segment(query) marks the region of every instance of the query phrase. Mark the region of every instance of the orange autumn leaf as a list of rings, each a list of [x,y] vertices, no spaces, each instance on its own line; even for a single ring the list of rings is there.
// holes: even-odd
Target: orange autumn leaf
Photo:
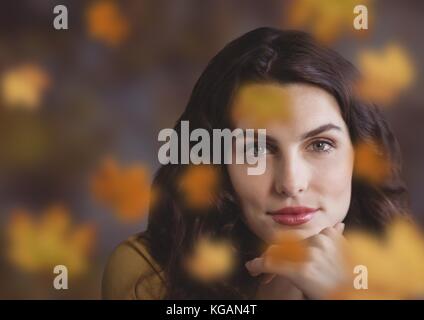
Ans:
[[[118,6],[114,1],[108,0],[95,2],[86,9],[86,20],[89,34],[94,38],[99,40],[111,46],[117,46],[128,37],[129,31],[129,24],[128,22],[121,12]]]
[[[125,222],[129,222],[143,218],[147,212],[150,201],[154,199],[154,194],[150,188],[150,181],[147,168],[141,165],[134,165],[126,167],[120,167],[115,160],[109,157],[104,160],[93,176],[91,182],[91,190],[94,197],[98,202],[112,209],[119,219]]]
[[[284,20],[289,28],[298,29],[305,28],[310,32],[320,41],[324,43],[331,43],[341,36],[343,33],[350,32],[361,35],[367,30],[358,31],[353,28],[353,21],[355,17],[353,11],[356,5],[365,5],[368,9],[368,19],[371,20],[372,12],[372,0],[318,0],[295,0],[284,13]]]
[[[385,238],[381,238],[362,231],[350,231],[346,235],[348,241],[345,252],[345,258],[349,266],[361,265],[367,267],[368,279],[368,289],[364,290],[357,290],[353,286],[338,288],[332,296],[338,299],[415,299],[424,297],[424,236],[417,226],[410,222],[402,219],[399,219],[387,227]]]
[[[44,94],[50,85],[50,80],[46,71],[42,68],[34,64],[26,64],[10,69],[3,74],[1,78],[1,94],[6,106],[10,108],[18,107],[33,110],[39,107]]]
[[[265,260],[267,264],[274,265],[278,265],[287,262],[292,262],[297,263],[304,262],[307,257],[307,248],[304,242],[296,237],[286,236],[281,239],[278,244],[271,245],[265,252]]]
[[[192,254],[185,259],[184,264],[185,267],[192,277],[204,282],[216,281],[225,278],[234,268],[236,259],[235,256],[235,250],[228,241],[212,239],[208,237],[201,237],[196,244]]]
[[[290,115],[288,106],[289,102],[289,97],[283,92],[278,84],[273,85],[269,84],[265,85],[261,84],[248,84],[242,86],[238,91],[234,101],[234,106],[232,112],[232,117],[235,122],[242,122],[244,127],[251,128],[263,128],[272,122],[279,121],[287,121]]]
[[[355,148],[355,153],[354,176],[360,179],[365,180],[373,184],[378,184],[383,182],[390,174],[391,168],[391,164],[389,160],[375,143],[367,142],[363,142],[358,144]]]
[[[359,53],[358,64],[360,70],[362,74],[362,78],[357,85],[357,92],[361,97],[382,105],[388,105],[394,102],[398,96],[413,84],[415,77],[415,68],[411,58],[404,48],[396,44],[390,44],[380,50],[363,50]]]
[[[22,209],[17,209],[12,212],[7,231],[7,257],[12,264],[24,271],[33,273],[46,272],[51,272],[56,265],[64,265],[68,268],[70,276],[77,276],[87,271],[89,264],[88,258],[93,249],[95,237],[95,232],[94,228],[91,224],[79,225],[73,225],[70,214],[67,209],[60,205],[55,205],[46,209],[41,216],[36,217],[26,210]]]
[[[219,174],[217,169],[211,165],[192,165],[188,167],[179,180],[178,186],[181,192],[186,205],[193,209],[205,209],[212,205],[219,187]]]

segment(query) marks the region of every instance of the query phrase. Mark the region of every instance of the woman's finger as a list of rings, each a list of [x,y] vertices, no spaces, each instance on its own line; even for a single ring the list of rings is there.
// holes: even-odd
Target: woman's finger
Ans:
[[[306,238],[308,247],[314,247],[322,249],[326,249],[334,247],[333,246],[333,240],[330,236],[323,234],[319,233],[319,234],[313,236],[307,239]]]
[[[251,276],[255,277],[261,274],[271,274],[284,276],[291,277],[296,274],[296,270],[303,264],[299,263],[287,262],[275,264],[268,260],[264,257],[260,257],[252,260],[246,263],[245,265]]]
[[[257,276],[265,272],[265,259],[261,257],[248,261],[245,265],[251,276]]]
[[[338,223],[333,227],[328,227],[322,230],[317,236],[320,235],[327,237],[331,240],[332,243],[336,243],[342,241],[340,240],[344,239],[343,232],[345,227],[344,223]]]
[[[338,223],[337,225],[336,223],[335,230],[341,235],[342,235],[345,227],[345,224],[343,223]]]

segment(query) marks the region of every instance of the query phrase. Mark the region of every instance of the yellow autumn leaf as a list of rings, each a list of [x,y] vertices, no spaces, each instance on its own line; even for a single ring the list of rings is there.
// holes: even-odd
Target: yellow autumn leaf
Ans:
[[[286,121],[290,118],[290,110],[288,106],[289,102],[289,96],[282,90],[278,84],[264,84],[244,84],[238,91],[234,99],[232,111],[232,118],[235,123],[240,123],[247,128],[264,128],[273,122]]]
[[[372,22],[373,11],[372,0],[318,0],[296,0],[285,10],[283,18],[289,28],[298,29],[303,28],[310,32],[320,41],[325,43],[329,43],[334,41],[342,35],[347,32],[363,35],[367,30],[362,30],[358,31],[353,28],[353,21],[355,17],[353,10],[358,5],[365,5],[368,9],[368,19]]]
[[[1,94],[6,106],[10,108],[25,108],[23,109],[33,110],[38,108],[44,95],[50,84],[50,80],[46,71],[38,65],[32,64],[25,64],[8,70],[1,76]]]
[[[119,219],[124,222],[130,222],[143,218],[147,212],[150,203],[154,198],[155,193],[151,190],[148,169],[142,165],[136,164],[126,167],[120,167],[116,161],[112,157],[107,157],[102,162],[99,167],[93,175],[91,181],[91,190],[94,197],[97,201],[107,207],[111,208]]]
[[[380,50],[362,50],[358,56],[358,66],[362,74],[362,78],[357,85],[357,93],[364,99],[370,100],[381,105],[388,105],[394,102],[399,96],[403,92],[412,85],[415,79],[415,67],[413,62],[407,51],[399,45],[395,44],[390,44]]]
[[[64,265],[68,268],[70,276],[77,276],[87,271],[89,264],[88,260],[94,245],[95,230],[92,224],[78,225],[73,225],[69,211],[61,205],[53,205],[45,210],[40,216],[35,216],[26,210],[22,209],[16,209],[11,214],[11,218],[7,227],[7,257],[12,264],[24,271],[32,273],[51,273],[53,269],[56,265]]]
[[[366,181],[373,184],[379,184],[383,182],[390,174],[391,169],[391,165],[390,161],[384,153],[382,152],[377,144],[369,142],[362,142],[355,146],[355,154],[354,175],[355,177]]]
[[[111,0],[99,0],[90,5],[86,10],[86,21],[89,35],[98,40],[103,42],[108,45],[112,46],[116,46],[122,43],[129,35],[129,24],[126,18],[125,18],[116,2]]]
[[[192,209],[205,209],[211,206],[213,203],[219,188],[219,174],[218,169],[211,165],[190,165],[181,176],[178,182],[178,187],[182,195],[182,197],[186,205]]]
[[[185,267],[192,277],[204,282],[216,281],[221,280],[228,276],[233,269],[236,261],[235,250],[228,241],[222,240],[212,239],[208,237],[201,237],[196,244],[192,254],[185,259],[184,264]]]
[[[307,247],[304,242],[299,238],[292,236],[284,236],[278,243],[270,246],[268,248],[265,252],[265,262],[270,265],[278,265],[283,264],[286,262],[290,262],[299,263],[304,262],[307,258]]]
[[[402,219],[398,219],[388,227],[384,238],[380,238],[363,231],[352,231],[347,233],[346,237],[348,241],[345,250],[347,264],[351,267],[357,265],[366,266],[368,274],[368,289],[364,290],[357,290],[353,286],[340,288],[332,295],[334,298],[343,299],[412,299],[424,297],[424,238],[417,226],[410,222]]]

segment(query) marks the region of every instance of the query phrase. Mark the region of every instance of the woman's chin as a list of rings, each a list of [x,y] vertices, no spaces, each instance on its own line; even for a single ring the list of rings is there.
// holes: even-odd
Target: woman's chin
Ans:
[[[296,227],[278,228],[281,230],[276,230],[268,243],[275,244],[280,243],[282,238],[284,239],[285,237],[296,238],[300,240],[303,240],[313,236],[319,233],[319,232],[324,228],[319,226],[309,225],[311,226],[299,228],[301,227]]]

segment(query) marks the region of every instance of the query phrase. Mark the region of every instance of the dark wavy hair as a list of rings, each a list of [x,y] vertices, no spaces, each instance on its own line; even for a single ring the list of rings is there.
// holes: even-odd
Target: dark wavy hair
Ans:
[[[230,107],[235,91],[246,82],[301,83],[310,84],[325,90],[336,98],[343,118],[348,127],[351,140],[354,145],[364,141],[377,143],[391,164],[390,175],[382,182],[374,184],[353,177],[351,204],[345,220],[346,228],[360,227],[379,232],[395,217],[409,212],[409,202],[405,186],[400,175],[401,163],[399,146],[383,116],[375,105],[361,101],[355,94],[354,86],[358,73],[352,64],[334,51],[323,46],[306,33],[297,31],[284,31],[271,28],[259,28],[245,34],[226,45],[210,62],[196,83],[186,108],[173,129],[180,133],[180,122],[187,119],[190,123],[190,129],[203,128],[212,133],[213,129],[232,128]],[[247,299],[253,297],[259,281],[249,276],[244,266],[244,262],[261,254],[265,248],[263,243],[243,222],[241,208],[224,165],[216,165],[221,175],[221,186],[212,207],[202,214],[192,214],[182,201],[177,184],[187,165],[169,164],[161,166],[155,175],[152,187],[159,191],[159,198],[150,208],[147,230],[142,235],[152,256],[163,269],[166,283],[166,299]],[[237,250],[239,261],[230,279],[222,283],[205,286],[191,278],[183,269],[183,259],[192,248],[198,237],[205,234],[230,239]]]

